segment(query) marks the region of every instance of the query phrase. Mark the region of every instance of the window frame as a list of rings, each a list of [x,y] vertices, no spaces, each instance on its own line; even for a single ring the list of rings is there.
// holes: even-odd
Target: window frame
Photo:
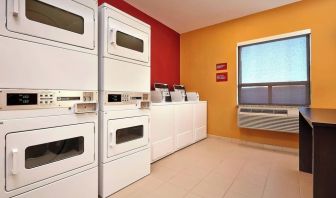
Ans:
[[[253,105],[257,106],[257,105],[280,106],[310,106],[311,102],[311,73],[310,68],[311,70],[311,31],[310,29],[304,30],[285,34],[268,37],[249,41],[243,42],[237,44],[237,71],[238,69],[237,76],[237,105]],[[299,38],[300,37],[306,37],[307,39],[307,81],[297,81],[293,82],[291,81],[287,82],[253,83],[242,83],[241,66],[242,68],[241,61],[241,48],[244,47],[273,42],[295,38]],[[282,104],[272,103],[272,86],[280,86],[282,85],[305,85],[307,90],[306,98],[307,104]],[[268,91],[268,103],[242,103],[240,98],[241,94],[241,89],[244,87],[267,87]]]

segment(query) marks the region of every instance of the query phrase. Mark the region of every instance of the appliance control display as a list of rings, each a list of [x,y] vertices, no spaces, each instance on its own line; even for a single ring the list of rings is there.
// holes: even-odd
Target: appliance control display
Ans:
[[[34,93],[8,93],[7,96],[7,105],[9,106],[26,105],[37,105],[38,99],[38,94]]]
[[[80,100],[80,97],[57,97],[57,101],[71,101]]]
[[[148,93],[136,92],[106,92],[104,102],[105,100],[105,104],[118,105],[134,105],[138,104],[139,101],[148,101],[149,99]]]
[[[108,102],[121,102],[122,96],[121,94],[108,94]]]
[[[54,90],[47,90],[9,89],[0,89],[0,111],[15,110],[45,109],[54,108],[68,108],[69,110],[74,109],[77,104],[86,104],[92,104],[97,103],[98,99],[98,92],[84,91],[76,91]],[[94,105],[91,105],[90,108],[95,110]],[[89,108],[89,105],[85,106]]]

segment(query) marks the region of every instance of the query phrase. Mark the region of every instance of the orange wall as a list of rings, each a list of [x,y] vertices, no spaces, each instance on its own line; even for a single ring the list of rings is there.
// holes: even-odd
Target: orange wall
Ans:
[[[236,106],[237,96],[236,84],[237,80],[236,57],[236,47],[237,43],[249,40],[270,36],[306,29],[311,29],[312,33],[312,62],[311,66],[312,100],[312,107],[329,108],[336,108],[336,0],[305,0],[300,2],[219,24],[187,33],[181,35],[181,66],[180,70],[181,76],[181,83],[186,85],[188,90],[199,91],[202,100],[208,100],[208,133],[215,135],[229,137],[261,143],[292,147],[298,147],[298,136],[294,134],[290,134],[255,130],[239,129],[237,126],[237,110]],[[229,81],[222,83],[215,83],[215,63],[228,62]]]

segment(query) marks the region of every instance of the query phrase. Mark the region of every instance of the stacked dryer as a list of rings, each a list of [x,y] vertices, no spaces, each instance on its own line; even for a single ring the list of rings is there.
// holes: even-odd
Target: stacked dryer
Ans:
[[[0,198],[7,198],[11,197],[20,198],[70,198],[74,197],[89,198],[97,197],[98,191],[98,113],[97,109],[98,93],[97,18],[98,7],[96,0],[83,0],[79,1],[69,0],[0,0],[0,57],[1,61],[0,84],[0,146]]]
[[[149,109],[150,103],[150,26],[107,4],[102,4],[99,9],[99,31],[100,29],[99,49],[100,99],[100,112],[99,117],[100,131],[100,140],[99,179],[99,195],[104,198],[123,188],[150,173],[149,121],[150,119]]]

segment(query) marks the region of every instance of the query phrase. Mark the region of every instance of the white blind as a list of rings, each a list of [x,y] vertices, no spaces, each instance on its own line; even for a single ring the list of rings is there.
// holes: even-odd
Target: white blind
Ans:
[[[294,37],[243,46],[239,46],[239,104],[260,104],[283,105],[307,105],[310,103],[309,78],[309,47],[309,35],[300,36]]]

